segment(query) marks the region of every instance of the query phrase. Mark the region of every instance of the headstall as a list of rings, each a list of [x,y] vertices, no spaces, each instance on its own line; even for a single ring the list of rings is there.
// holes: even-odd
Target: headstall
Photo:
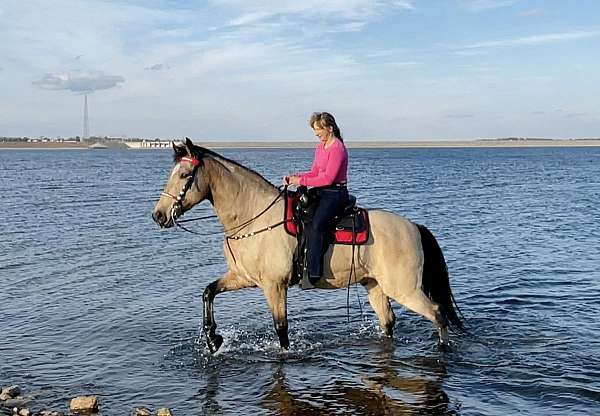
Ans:
[[[182,202],[187,192],[190,188],[195,178],[198,167],[201,165],[201,162],[197,159],[189,157],[182,157],[177,159],[177,163],[186,162],[191,163],[193,167],[192,173],[189,176],[183,187],[183,188],[177,196],[171,194],[165,191],[162,191],[161,194],[170,198],[175,201],[171,209],[171,217],[174,221],[181,215],[183,211],[183,207]]]

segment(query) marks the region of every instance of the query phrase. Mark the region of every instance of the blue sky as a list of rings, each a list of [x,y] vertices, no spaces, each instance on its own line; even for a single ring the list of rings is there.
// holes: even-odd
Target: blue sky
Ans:
[[[330,111],[335,115],[347,139],[416,140],[468,139],[516,136],[560,138],[600,137],[600,1],[468,0],[218,0],[200,1],[152,0],[140,1],[4,0],[0,5],[0,136],[81,135],[83,92],[89,92],[91,134],[136,137],[180,138],[185,136],[208,140],[307,140],[313,137],[305,122],[312,111]]]

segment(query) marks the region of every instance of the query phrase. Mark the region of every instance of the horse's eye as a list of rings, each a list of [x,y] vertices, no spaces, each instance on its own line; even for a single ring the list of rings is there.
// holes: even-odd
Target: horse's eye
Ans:
[[[179,176],[181,177],[179,178],[184,179],[188,178],[192,176],[192,173],[184,173]]]

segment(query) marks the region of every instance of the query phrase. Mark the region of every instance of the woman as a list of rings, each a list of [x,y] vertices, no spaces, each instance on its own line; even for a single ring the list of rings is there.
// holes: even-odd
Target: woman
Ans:
[[[307,248],[308,283],[303,279],[303,288],[312,286],[322,277],[322,254],[324,234],[331,226],[332,219],[343,207],[347,203],[348,195],[346,186],[347,182],[348,156],[340,131],[333,116],[329,113],[312,113],[309,124],[320,142],[316,148],[311,171],[285,177],[283,181],[287,184],[315,187],[319,196],[312,221],[306,229],[308,239]]]

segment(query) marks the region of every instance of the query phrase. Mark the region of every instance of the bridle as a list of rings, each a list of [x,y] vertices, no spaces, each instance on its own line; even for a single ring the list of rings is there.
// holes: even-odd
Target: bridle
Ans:
[[[214,215],[178,221],[177,220],[183,213],[183,201],[187,192],[191,187],[195,179],[198,168],[201,166],[201,161],[192,157],[181,157],[176,160],[178,163],[183,162],[188,162],[192,164],[193,169],[179,194],[176,196],[165,191],[160,194],[170,198],[174,201],[170,211],[171,219],[176,226],[192,234],[198,234],[188,229],[179,223],[181,223],[217,217]],[[261,229],[243,234],[238,234],[238,232],[255,221],[258,218],[267,212],[283,195],[287,195],[287,184],[280,189],[278,194],[270,204],[257,215],[242,223],[229,229],[223,230],[226,235],[226,239],[229,246],[229,240],[238,240],[248,238],[266,231],[269,231],[289,221],[290,220],[284,220]]]
[[[185,222],[216,217],[215,215],[179,221],[178,223],[177,218],[183,214],[183,201],[187,192],[191,187],[195,179],[198,168],[201,166],[201,161],[192,157],[182,157],[177,159],[177,163],[188,162],[192,164],[193,169],[179,194],[176,196],[165,191],[160,194],[170,198],[174,201],[170,211],[171,219],[176,226],[192,234],[197,234],[197,233],[184,227],[180,222]],[[246,221],[232,228],[222,231],[225,233],[227,245],[235,263],[236,260],[229,242],[231,240],[238,240],[248,238],[266,231],[269,231],[289,221],[285,219],[262,229],[242,234],[237,233],[242,230],[268,211],[282,196],[287,194],[287,184],[280,191],[273,201],[264,209],[260,213]]]
[[[174,223],[178,225],[176,221],[178,217],[182,215],[183,211],[183,201],[185,196],[187,192],[191,187],[195,179],[197,170],[201,164],[200,160],[190,157],[182,157],[177,159],[178,163],[184,162],[188,162],[192,164],[193,168],[192,172],[188,177],[182,189],[177,196],[171,194],[165,191],[162,191],[161,194],[170,198],[174,201],[170,211],[171,218]]]

